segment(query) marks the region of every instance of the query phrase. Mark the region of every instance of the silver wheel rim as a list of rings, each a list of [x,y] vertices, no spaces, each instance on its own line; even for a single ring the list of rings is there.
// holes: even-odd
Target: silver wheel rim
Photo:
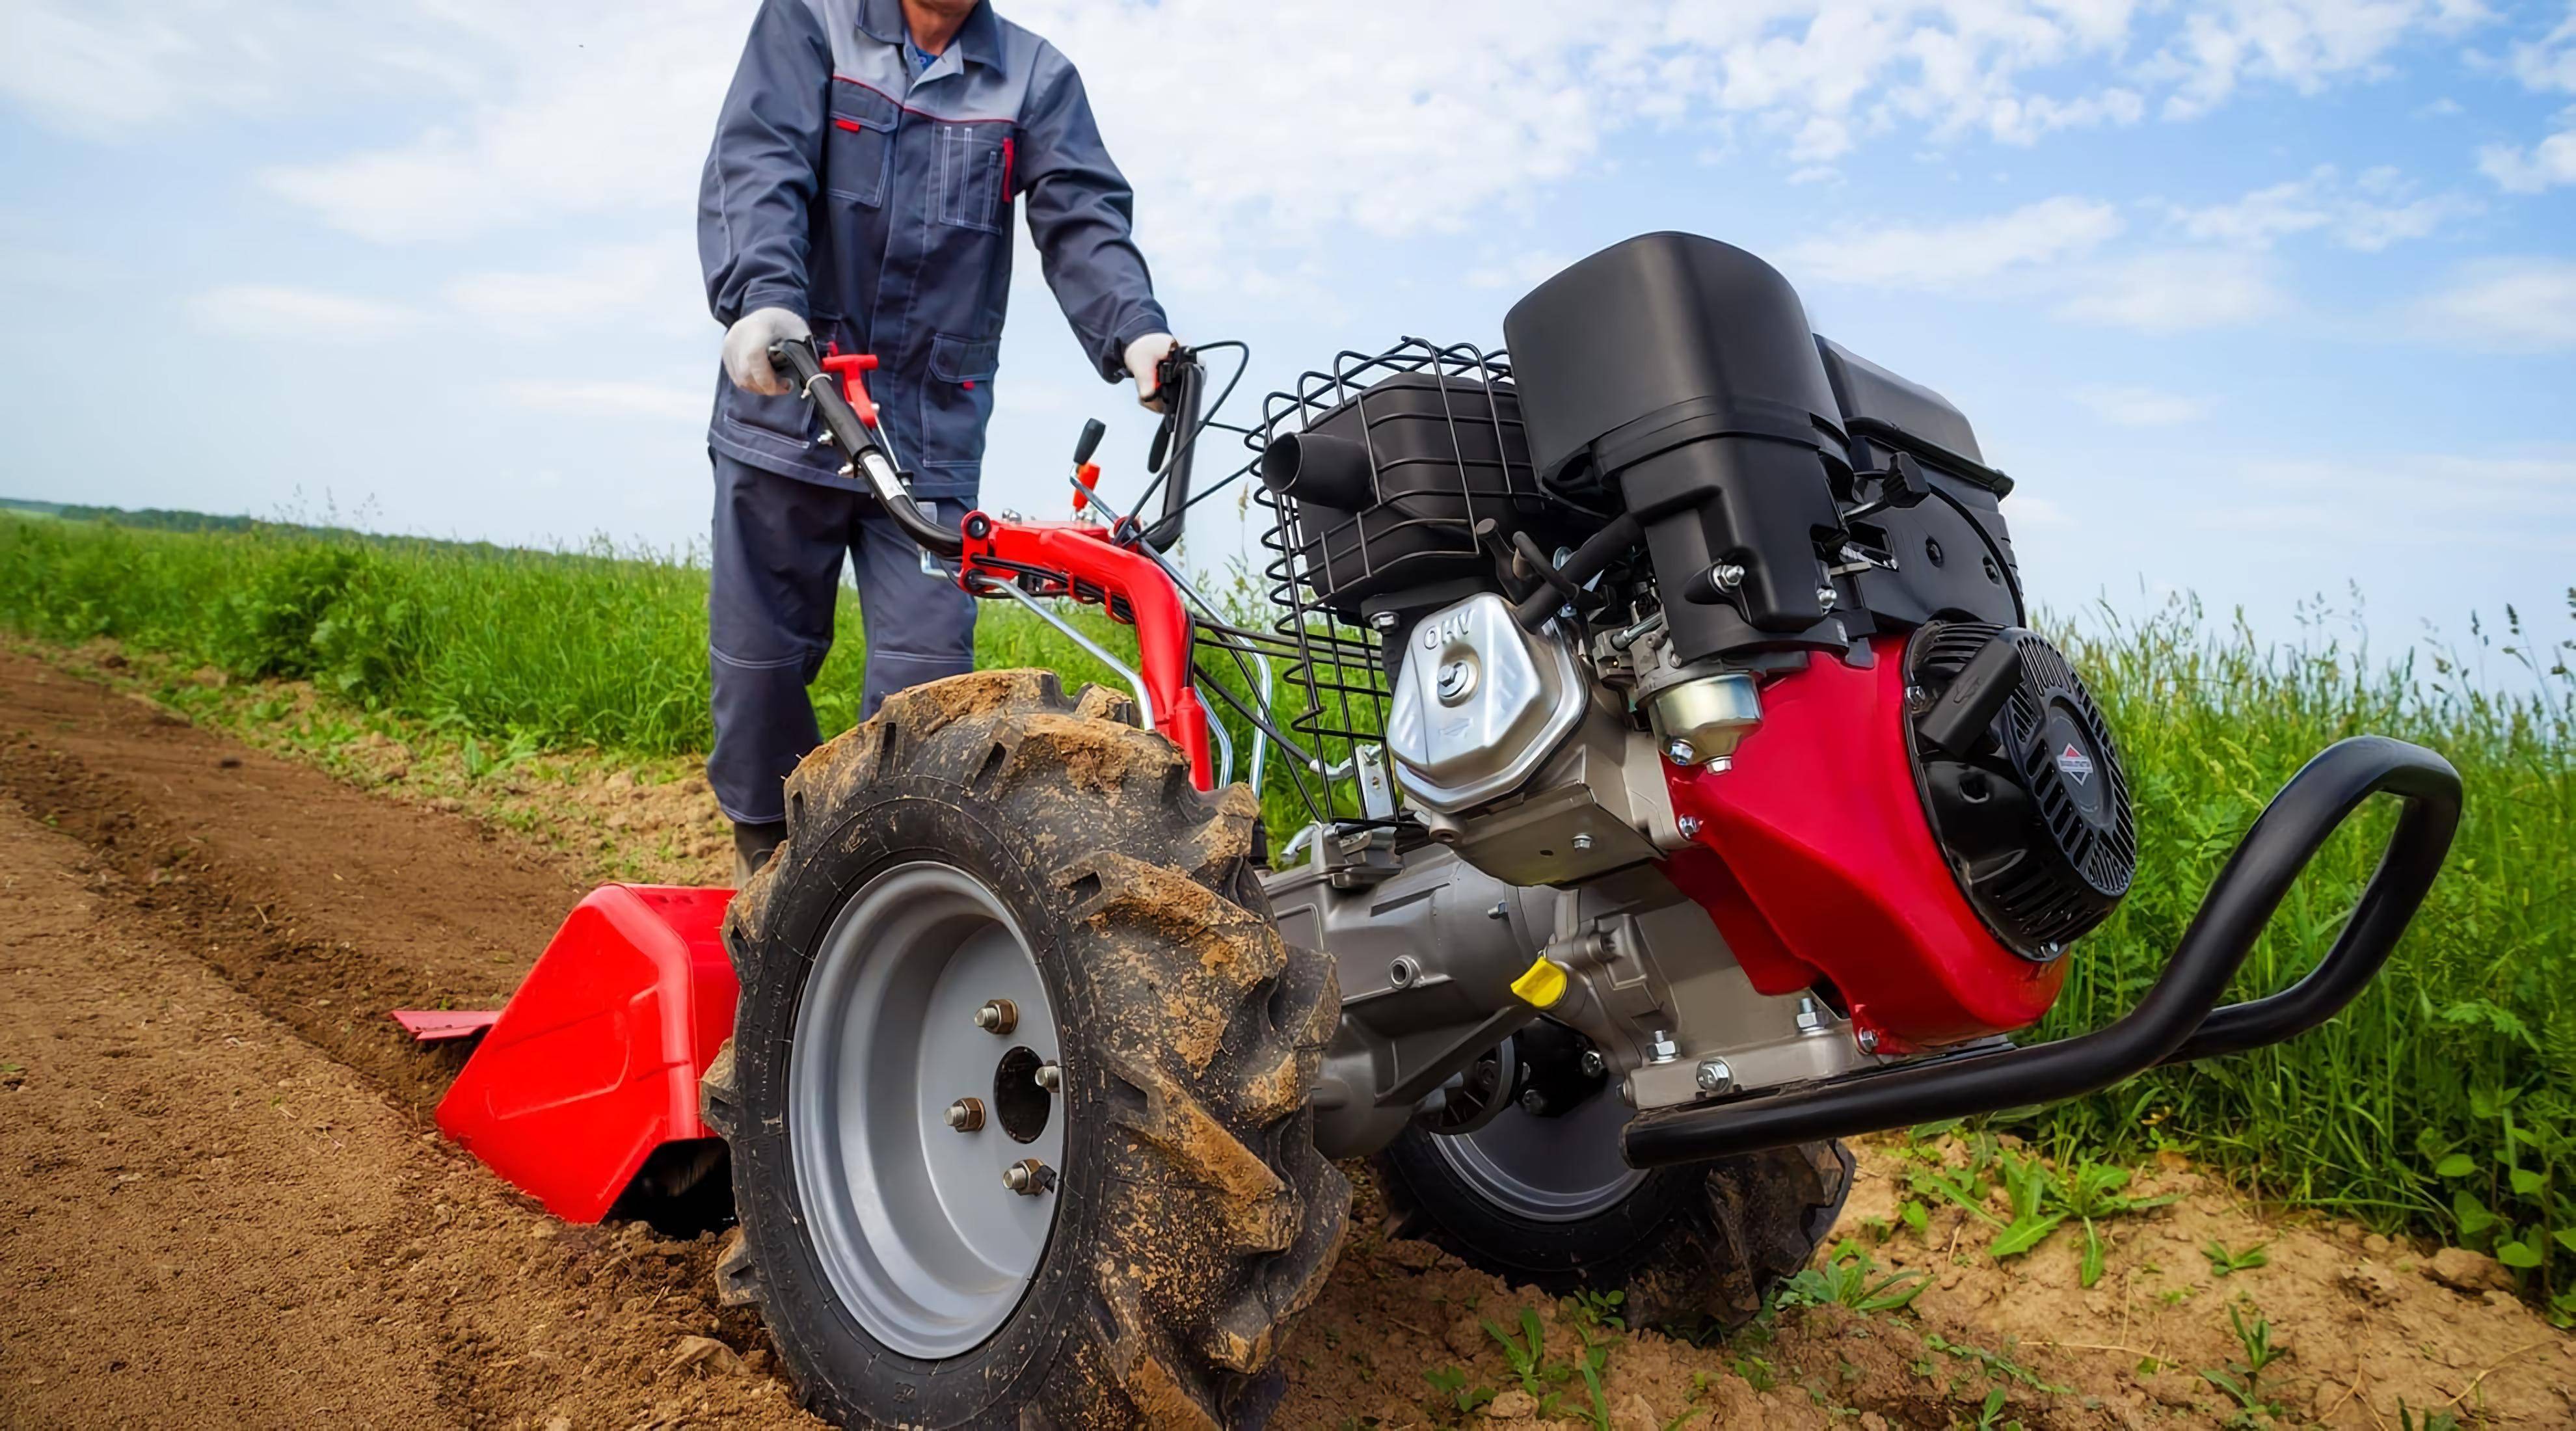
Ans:
[[[996,1067],[1015,1048],[1052,1063],[1060,1053],[1052,1007],[1027,941],[1006,908],[979,880],[949,865],[915,862],[881,873],[847,903],[820,940],[796,1016],[788,1058],[788,1137],[799,1199],[817,1259],[842,1306],[879,1342],[900,1353],[929,1361],[953,1357],[981,1343],[1008,1319],[1036,1272],[1051,1232],[1057,1194],[1016,1194],[1004,1182],[1005,1169],[1027,1158],[1063,1172],[1065,1110],[1051,1094],[1043,1129],[1027,1142],[1014,1138],[994,1113]],[[1019,1012],[1016,1029],[999,1037],[975,1025],[975,1011],[993,999],[1009,999]],[[986,1103],[984,1127],[961,1133],[946,1124],[948,1106],[966,1096]]]
[[[1568,1223],[1598,1214],[1617,1204],[1645,1180],[1645,1172],[1629,1167],[1619,1155],[1618,1136],[1631,1114],[1606,1088],[1559,1117],[1534,1118],[1514,1104],[1474,1133],[1430,1138],[1442,1161],[1487,1202],[1526,1220]]]

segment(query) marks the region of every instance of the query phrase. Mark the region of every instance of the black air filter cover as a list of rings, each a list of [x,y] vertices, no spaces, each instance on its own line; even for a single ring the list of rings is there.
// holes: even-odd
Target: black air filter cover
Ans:
[[[2061,653],[2033,631],[1981,622],[1941,620],[1918,629],[1907,647],[1908,685],[1919,694],[1906,732],[1929,822],[1966,898],[2001,942],[2029,959],[2054,960],[2076,938],[2100,924],[2129,889],[2136,861],[2136,827],[2126,776],[2103,714]],[[2011,656],[1978,657],[1999,643],[2010,648]],[[1952,689],[1961,681],[1993,683],[1984,690]],[[1971,710],[1964,736],[1954,713]]]
[[[1829,620],[1830,577],[1819,556],[1842,545],[1833,482],[1849,480],[1849,456],[1839,408],[1800,300],[1787,278],[1745,250],[1697,236],[1665,231],[1626,240],[1573,264],[1515,304],[1504,319],[1533,461],[1543,483],[1580,468],[1610,487],[1642,526],[1664,599],[1668,637],[1681,660],[1776,649],[1841,649],[1849,633]]]

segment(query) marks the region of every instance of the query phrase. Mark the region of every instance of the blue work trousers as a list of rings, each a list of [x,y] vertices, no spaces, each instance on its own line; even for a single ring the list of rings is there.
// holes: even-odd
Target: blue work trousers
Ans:
[[[830,651],[844,557],[854,570],[866,649],[863,718],[874,714],[887,696],[901,689],[973,669],[974,601],[949,578],[924,572],[920,551],[869,496],[764,470],[713,452],[715,482],[709,611],[714,745],[706,769],[721,810],[737,824],[784,820],[783,780],[822,739],[808,691]],[[966,509],[952,498],[922,504],[953,527]]]

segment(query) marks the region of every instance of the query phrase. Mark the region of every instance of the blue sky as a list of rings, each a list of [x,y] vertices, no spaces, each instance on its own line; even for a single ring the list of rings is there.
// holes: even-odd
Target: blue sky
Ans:
[[[2184,589],[2286,637],[2300,597],[2360,587],[2382,650],[2514,604],[2558,627],[2576,574],[2576,6],[2445,0],[2004,0],[1448,5],[1038,0],[1003,12],[1055,39],[1087,75],[1105,131],[1139,191],[1139,234],[1182,335],[1250,340],[1255,394],[1346,347],[1380,347],[1401,334],[1492,343],[1504,308],[1556,266],[1640,230],[1684,228],[1751,247],[1798,281],[1818,329],[1959,402],[2021,490],[2006,506],[2033,590],[2060,610],[2103,596],[2132,608]],[[751,7],[747,0],[635,0],[612,8],[490,0],[10,0],[0,24],[0,402],[14,439],[0,494],[61,500],[341,517],[385,529],[525,542],[610,537],[678,547],[702,533],[709,495],[702,436],[718,336],[697,287],[692,222],[697,167]],[[1122,393],[1092,379],[1024,253],[984,484],[988,505],[1059,513],[1064,450],[1085,415],[1112,417],[1109,489],[1131,491],[1148,426]],[[1204,565],[1245,547],[1232,504],[1210,504],[1191,541]]]

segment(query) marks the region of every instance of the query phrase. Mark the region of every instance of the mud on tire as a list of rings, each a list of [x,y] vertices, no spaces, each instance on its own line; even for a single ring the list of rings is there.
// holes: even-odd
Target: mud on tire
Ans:
[[[1731,1330],[1758,1316],[1771,1289],[1809,1264],[1838,1217],[1853,1179],[1855,1161],[1841,1142],[1809,1144],[1651,1172],[1617,1204],[1575,1221],[1542,1221],[1518,1215],[1480,1195],[1430,1143],[1437,1136],[1415,1127],[1377,1156],[1375,1163],[1399,1235],[1432,1241],[1486,1272],[1564,1296],[1580,1289],[1625,1291],[1624,1313],[1631,1326],[1713,1323]]]
[[[1202,795],[1173,745],[1128,724],[1128,701],[1089,686],[1069,701],[1050,673],[1010,670],[957,677],[896,695],[877,717],[813,753],[788,781],[789,839],[733,904],[724,932],[742,987],[735,1035],[703,1081],[704,1114],[730,1145],[739,1223],[717,1271],[726,1300],[758,1304],[792,1384],[807,1408],[843,1424],[1197,1427],[1260,1424],[1278,1395],[1275,1330],[1321,1290],[1346,1224],[1348,1183],[1313,1147],[1306,1098],[1339,1008],[1330,962],[1281,941],[1251,868],[1258,807],[1243,786]],[[847,901],[881,871],[926,860],[966,871],[1009,908],[1053,1004],[1066,1128],[1052,1229],[1027,1290],[996,1331],[968,1350],[936,1361],[905,1356],[871,1336],[835,1295],[809,1235],[790,1146],[789,1047],[817,943]]]

